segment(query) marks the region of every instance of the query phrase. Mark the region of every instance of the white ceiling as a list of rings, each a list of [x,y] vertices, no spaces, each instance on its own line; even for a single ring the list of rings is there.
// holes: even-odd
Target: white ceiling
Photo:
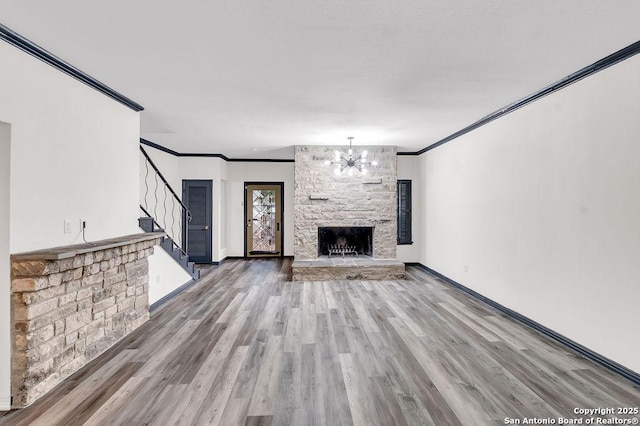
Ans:
[[[141,136],[178,152],[219,153],[235,158],[291,158],[296,144],[347,144],[346,136],[355,136],[354,145],[397,145],[400,151],[418,151],[485,116],[548,85],[640,39],[640,2],[636,0],[488,0],[484,1],[458,0],[182,0],[114,0],[97,2],[84,0],[0,0],[0,22],[146,108],[141,114]]]

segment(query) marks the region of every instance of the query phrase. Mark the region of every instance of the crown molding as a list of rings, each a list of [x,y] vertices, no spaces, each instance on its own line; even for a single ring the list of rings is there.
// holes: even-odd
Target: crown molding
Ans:
[[[177,157],[197,157],[220,158],[228,162],[261,162],[284,163],[293,163],[294,159],[258,159],[252,158],[248,159],[242,158],[229,158],[222,154],[216,153],[179,153],[168,148],[142,138],[140,138],[140,143],[154,148]]]
[[[145,145],[175,156],[179,156],[181,155],[177,152],[165,147],[155,143],[147,140],[143,138],[140,138],[140,144]]]
[[[227,159],[227,161],[232,162],[263,162],[282,163],[293,163],[296,161],[293,159],[252,159],[234,158],[230,158],[232,159]]]
[[[140,138],[140,143],[144,145],[149,146],[174,156],[181,157],[199,157],[220,158],[228,162],[261,162],[284,163],[292,163],[296,161],[293,159],[266,159],[244,158],[229,158],[222,154],[216,153],[180,153],[153,142],[147,140],[143,138]],[[417,152],[397,152],[396,155],[411,156],[415,156],[420,154]]]
[[[624,48],[619,50],[596,62],[575,72],[552,84],[526,97],[490,114],[483,118],[435,143],[417,151],[417,156],[445,144],[457,138],[516,110],[543,97],[553,93],[578,81],[640,53],[640,40]]]
[[[138,112],[144,110],[144,107],[112,89],[106,85],[56,56],[0,23],[0,39],[12,45],[55,68],[87,85],[105,95]]]
[[[229,158],[222,154],[216,153],[178,153],[179,158],[180,157],[203,157],[216,158],[220,158],[226,161],[229,161]]]

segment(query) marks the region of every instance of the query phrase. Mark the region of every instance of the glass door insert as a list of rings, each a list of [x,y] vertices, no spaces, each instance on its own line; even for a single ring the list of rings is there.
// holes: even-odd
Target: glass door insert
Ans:
[[[255,257],[281,256],[281,239],[282,234],[281,227],[282,184],[245,184],[246,213],[246,257]]]

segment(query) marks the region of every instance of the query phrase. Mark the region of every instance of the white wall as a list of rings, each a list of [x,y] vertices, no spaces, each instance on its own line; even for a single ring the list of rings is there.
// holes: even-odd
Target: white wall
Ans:
[[[420,262],[420,249],[423,239],[419,238],[421,234],[422,222],[421,218],[424,216],[424,212],[421,208],[422,204],[420,195],[422,192],[422,182],[420,172],[420,156],[397,156],[397,179],[408,179],[412,181],[412,219],[411,223],[412,229],[412,238],[413,244],[409,245],[397,245],[397,259],[403,262]]]
[[[220,257],[222,258],[226,257],[227,248],[228,244],[228,210],[227,205],[228,201],[228,192],[227,188],[228,184],[227,180],[223,179],[222,178],[220,188],[220,199],[222,200],[220,214]]]
[[[82,242],[80,218],[87,221],[86,238],[96,240],[137,233],[139,177],[138,141],[139,137],[139,114],[5,42],[0,42],[0,120],[11,124],[11,148],[9,153],[5,126],[0,144],[0,195],[3,199],[0,203],[0,278],[4,283],[0,298],[0,315],[9,315],[7,295],[9,285],[6,275],[7,250],[15,253]],[[7,400],[10,345],[8,339],[10,323],[6,318],[0,321],[0,405]],[[10,163],[10,198],[6,200],[8,167]],[[64,220],[71,222],[71,232],[64,233]],[[7,233],[7,209],[9,209],[9,228]]]
[[[176,157],[150,147],[144,148],[176,191],[182,187],[182,180],[199,179],[212,181],[213,226],[212,261],[217,262],[228,256],[244,256],[244,181],[284,182],[284,239],[283,243],[284,255],[293,256],[293,212],[294,166],[293,162],[228,162],[218,157]]]
[[[418,222],[418,229],[413,231],[413,239],[418,245],[418,261],[424,264],[427,259],[427,243],[428,239],[426,219],[428,206],[427,201],[426,190],[428,182],[427,177],[427,155],[420,155],[418,158],[418,173],[419,189],[413,190],[413,194],[417,196],[413,200],[413,210],[419,212],[413,215],[414,223]]]
[[[426,251],[421,254],[421,263],[635,371],[640,371],[640,341],[637,337],[637,326],[640,322],[638,272],[640,247],[640,54],[574,84],[422,155],[421,165],[426,172],[426,184],[422,192],[426,202]]]
[[[139,163],[138,158],[139,114],[132,110],[10,45],[0,41],[0,100],[0,120],[12,124],[11,175],[11,253],[82,242],[80,230],[80,217],[87,220],[86,238],[90,240],[98,240],[137,232]],[[64,234],[64,220],[71,220],[71,233]]]
[[[228,162],[227,214],[227,256],[244,256],[244,182],[284,182],[284,202],[283,229],[284,233],[283,250],[285,256],[293,256],[294,250],[294,237],[293,233],[294,225],[293,213],[294,207],[294,162]]]
[[[10,327],[6,325],[10,324],[10,209],[9,205],[10,195],[10,135],[11,127],[6,123],[0,122],[0,326],[0,362],[0,411],[6,411],[10,409],[11,397],[10,387],[11,361]]]
[[[192,277],[167,253],[161,247],[157,246],[154,250],[154,254],[148,258],[149,264],[149,301],[151,305],[184,284],[190,281]]]

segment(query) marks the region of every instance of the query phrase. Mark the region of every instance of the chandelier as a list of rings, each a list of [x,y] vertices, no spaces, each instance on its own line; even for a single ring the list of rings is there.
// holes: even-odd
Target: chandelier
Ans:
[[[334,161],[326,160],[324,164],[328,166],[332,165],[335,166],[334,173],[339,176],[346,168],[348,171],[348,175],[351,176],[355,168],[364,175],[367,173],[367,165],[376,166],[378,161],[369,161],[366,159],[367,151],[363,151],[358,156],[354,156],[352,144],[353,137],[348,137],[349,143],[349,148],[347,154],[342,153],[338,150],[335,151],[335,157]]]

